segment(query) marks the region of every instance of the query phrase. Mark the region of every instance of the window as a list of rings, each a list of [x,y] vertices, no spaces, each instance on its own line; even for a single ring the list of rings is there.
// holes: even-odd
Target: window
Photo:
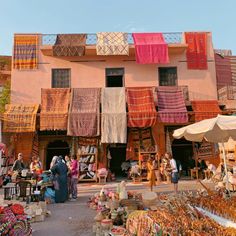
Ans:
[[[123,82],[124,74],[124,68],[106,68],[106,87],[122,87],[124,86]]]
[[[160,67],[159,70],[159,86],[177,86],[177,67]]]
[[[52,69],[52,88],[69,88],[70,86],[70,69]]]

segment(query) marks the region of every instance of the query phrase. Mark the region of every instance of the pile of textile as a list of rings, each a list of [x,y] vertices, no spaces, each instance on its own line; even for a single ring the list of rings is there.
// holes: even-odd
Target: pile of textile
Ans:
[[[24,211],[24,207],[20,204],[15,203],[17,204],[12,204],[5,207],[0,207],[0,235],[4,236],[5,235],[13,236],[17,235],[21,235],[28,236],[32,235],[32,229],[26,215]]]

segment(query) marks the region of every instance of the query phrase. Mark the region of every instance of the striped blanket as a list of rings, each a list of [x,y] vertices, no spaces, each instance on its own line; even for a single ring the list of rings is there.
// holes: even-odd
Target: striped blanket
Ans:
[[[207,34],[206,32],[200,33],[202,32],[186,32],[185,35],[186,43],[188,44],[187,53],[186,51],[187,65],[188,69],[201,69],[205,70],[208,68],[207,61]]]
[[[14,42],[13,61],[13,68],[15,69],[24,70],[31,69],[37,69],[38,67],[38,35],[15,35],[14,38]]]
[[[70,95],[70,89],[64,88],[55,88],[51,89],[42,89],[41,92],[41,104],[40,125],[40,130],[66,130],[67,128],[68,111]]]
[[[117,32],[100,32],[102,33],[97,33],[97,42],[96,47],[97,55],[129,55],[129,47],[127,39],[128,39],[128,35],[127,33]]]
[[[222,113],[219,107],[218,101],[216,100],[194,100],[196,101],[191,101],[192,106],[195,116],[195,121],[200,121],[202,120],[216,117],[217,115]]]
[[[9,104],[6,106],[6,110],[3,115],[3,132],[12,132],[16,133],[27,132],[34,132],[36,128],[36,117],[39,106],[40,105],[31,105],[13,104]]]
[[[90,137],[99,135],[99,121],[100,116],[99,112],[100,98],[100,88],[73,88],[72,91],[72,100],[70,106],[69,116],[68,121],[68,129],[67,134],[73,136],[86,136]]]
[[[232,81],[231,66],[230,57],[226,56],[224,57],[215,53],[215,59],[216,71],[217,85],[218,89],[225,86],[230,85],[232,85]]]
[[[104,143],[126,143],[127,135],[127,122],[126,109],[125,92],[125,88],[103,88],[102,91],[102,101],[101,99],[102,106],[102,110],[101,133],[101,142]]]
[[[165,86],[161,86],[157,88],[158,100],[158,118],[160,122],[165,123],[184,123],[188,122],[188,116],[183,94],[183,91],[180,89],[182,88]]]
[[[129,88],[128,87],[127,92],[128,114],[128,126],[131,127],[148,127],[152,126],[156,123],[157,117],[157,113],[155,107],[153,93],[153,89],[151,88]]]
[[[55,44],[53,47],[53,56],[83,56],[85,53],[86,39],[87,35],[85,34],[58,34],[57,37]]]

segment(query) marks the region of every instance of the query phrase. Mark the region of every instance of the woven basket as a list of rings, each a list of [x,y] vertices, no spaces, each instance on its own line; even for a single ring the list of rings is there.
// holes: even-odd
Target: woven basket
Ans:
[[[120,201],[120,205],[124,207],[127,207],[129,211],[130,210],[135,210],[139,209],[142,205],[142,202],[140,200],[132,199],[124,199]]]

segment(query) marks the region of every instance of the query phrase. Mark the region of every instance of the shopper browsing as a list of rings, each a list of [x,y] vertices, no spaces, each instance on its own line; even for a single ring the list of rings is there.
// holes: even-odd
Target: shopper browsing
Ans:
[[[166,153],[166,154],[168,157],[170,161],[171,171],[171,178],[172,182],[174,185],[174,192],[177,193],[178,191],[178,171],[176,161],[177,160],[173,159],[172,155],[170,153]]]

